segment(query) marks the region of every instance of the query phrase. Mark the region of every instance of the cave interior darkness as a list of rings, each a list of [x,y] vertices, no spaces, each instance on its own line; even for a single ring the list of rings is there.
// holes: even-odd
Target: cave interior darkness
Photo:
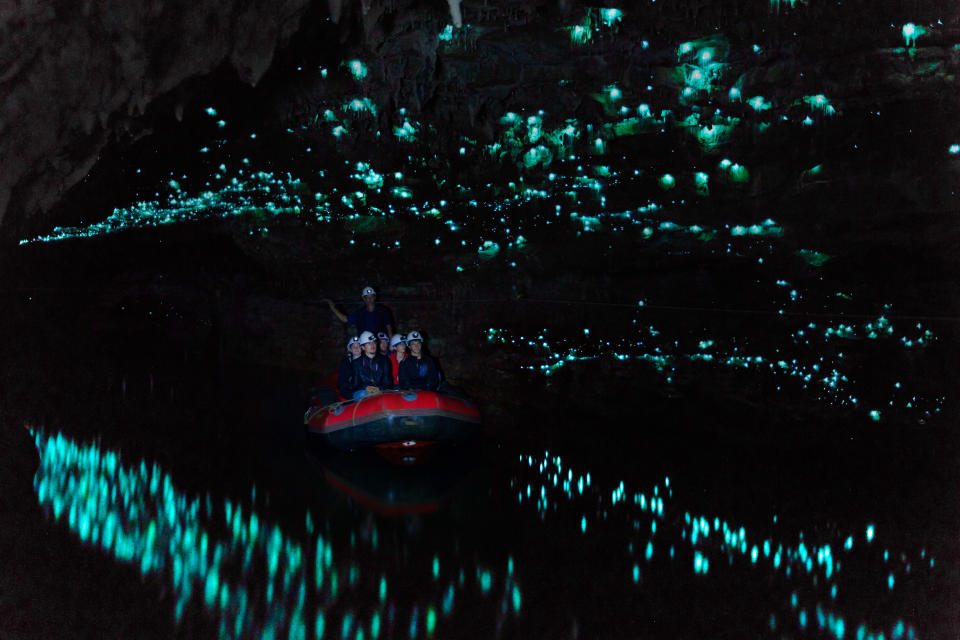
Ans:
[[[9,3],[0,9],[0,327],[0,426],[5,449],[0,550],[18,559],[0,589],[0,637],[52,637],[71,624],[87,635],[321,637],[325,628],[349,637],[482,637],[949,637],[960,628],[957,477],[960,156],[960,9],[942,0],[647,0],[598,6],[573,0],[193,0],[100,0],[83,3]],[[486,436],[475,458],[433,460],[423,473],[403,475],[364,458],[305,457],[300,418],[314,383],[334,368],[349,334],[323,300],[349,311],[372,284],[405,331],[420,330],[449,378],[480,405]],[[439,516],[370,514],[409,488],[441,505]],[[78,502],[77,481],[133,489],[117,503]],[[131,585],[101,601],[75,584]],[[308,575],[317,582],[304,597],[295,586]],[[555,555],[583,557],[558,571]],[[258,518],[278,531],[256,537]],[[213,551],[192,551],[201,532]],[[267,568],[247,572],[251,552]],[[587,599],[570,596],[596,579]]]

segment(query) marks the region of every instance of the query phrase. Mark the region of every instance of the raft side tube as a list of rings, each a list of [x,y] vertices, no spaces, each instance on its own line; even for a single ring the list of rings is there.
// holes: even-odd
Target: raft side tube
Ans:
[[[445,443],[472,439],[480,434],[480,416],[475,406],[463,399],[427,391],[405,392],[386,392],[372,396],[308,410],[304,418],[308,433],[319,436],[334,448],[348,450],[393,443],[407,443],[434,442]]]
[[[442,415],[409,416],[384,415],[355,425],[327,432],[321,427],[310,425],[308,431],[320,436],[336,449],[358,449],[388,443],[453,442],[471,439],[480,434],[480,423],[467,422],[459,418]]]

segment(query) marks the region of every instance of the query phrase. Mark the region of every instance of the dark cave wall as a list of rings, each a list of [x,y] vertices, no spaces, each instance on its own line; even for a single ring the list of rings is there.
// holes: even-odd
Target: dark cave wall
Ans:
[[[222,64],[229,64],[244,82],[255,84],[269,68],[275,52],[298,28],[309,0],[178,0],[89,0],[82,2],[6,2],[0,5],[0,227],[6,236],[20,236],[30,217],[48,210],[96,164],[100,151],[111,141],[129,140],[150,132],[141,117],[154,100],[174,90],[187,79],[209,73]]]

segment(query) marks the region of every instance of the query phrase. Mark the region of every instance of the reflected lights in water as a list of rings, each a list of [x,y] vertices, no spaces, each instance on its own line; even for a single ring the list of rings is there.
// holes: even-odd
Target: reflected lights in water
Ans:
[[[137,565],[143,575],[158,574],[171,580],[176,595],[175,616],[179,621],[189,609],[204,610],[218,621],[220,636],[377,638],[381,636],[445,637],[455,633],[498,635],[511,619],[554,615],[549,611],[526,608],[513,554],[492,564],[463,564],[457,549],[432,549],[420,572],[416,594],[409,593],[415,571],[378,556],[378,536],[350,530],[348,535],[331,535],[329,521],[317,520],[307,511],[305,541],[258,515],[254,488],[249,506],[188,496],[177,489],[172,478],[156,464],[125,465],[119,454],[95,444],[80,444],[63,435],[32,432],[41,460],[34,482],[39,503],[87,543],[98,547],[116,560]],[[512,492],[515,511],[509,516],[521,525],[531,516],[554,537],[622,537],[623,547],[583,548],[587,565],[598,552],[606,562],[620,560],[623,574],[607,576],[602,585],[629,599],[630,590],[672,575],[697,580],[750,567],[767,586],[767,600],[769,632],[817,627],[837,638],[914,638],[914,625],[898,617],[886,629],[847,613],[880,588],[892,597],[934,577],[935,561],[924,548],[917,554],[881,552],[880,534],[872,522],[856,532],[783,531],[775,516],[763,534],[719,515],[692,512],[674,504],[674,485],[669,477],[647,489],[629,487],[625,481],[602,488],[590,472],[578,472],[564,465],[560,455],[521,455],[507,486],[494,487],[494,495]],[[457,608],[473,619],[471,628],[449,627]],[[898,601],[888,599],[884,616],[895,615]],[[565,607],[561,597],[555,594],[555,607]]]

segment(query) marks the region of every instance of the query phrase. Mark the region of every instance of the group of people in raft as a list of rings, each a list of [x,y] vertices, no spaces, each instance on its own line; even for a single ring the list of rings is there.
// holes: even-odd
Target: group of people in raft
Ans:
[[[331,310],[340,320],[356,327],[360,335],[349,338],[346,347],[347,354],[340,361],[337,377],[337,390],[343,399],[357,399],[383,391],[399,389],[407,389],[451,392],[455,390],[445,383],[434,359],[425,352],[423,336],[417,331],[411,331],[404,335],[393,332],[392,315],[387,307],[376,302],[376,291],[368,285],[361,291],[364,304],[349,314],[343,314],[331,301],[327,300]]]

